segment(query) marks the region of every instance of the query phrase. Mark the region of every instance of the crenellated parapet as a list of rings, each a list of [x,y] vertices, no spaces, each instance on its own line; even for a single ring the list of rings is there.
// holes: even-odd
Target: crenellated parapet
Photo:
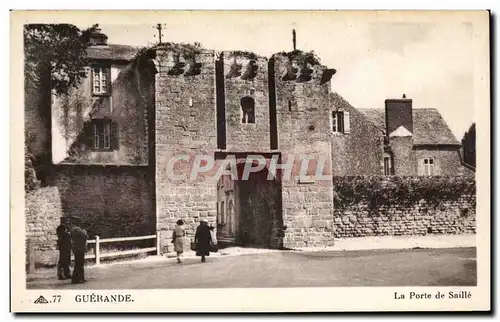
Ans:
[[[252,81],[258,77],[262,73],[267,73],[266,67],[268,59],[265,57],[259,56],[253,53],[240,51],[231,51],[227,52],[224,52],[224,56],[226,68],[225,77],[227,79],[238,79],[246,81]]]
[[[198,76],[203,74],[203,69],[213,69],[214,58],[214,51],[212,50],[203,49],[199,44],[184,44],[166,43],[158,45],[153,48],[156,57],[155,61],[157,69],[162,75],[175,76]]]
[[[336,72],[336,70],[320,64],[319,59],[312,51],[308,53],[297,50],[287,53],[284,52],[275,54],[271,57],[275,62],[278,79],[286,82],[291,81],[299,83],[303,83],[312,82],[321,85],[328,83]]]

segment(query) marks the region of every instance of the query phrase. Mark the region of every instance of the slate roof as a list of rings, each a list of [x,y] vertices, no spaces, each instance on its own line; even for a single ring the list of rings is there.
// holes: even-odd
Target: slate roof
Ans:
[[[125,45],[109,44],[107,45],[92,46],[87,48],[87,58],[91,59],[108,60],[131,61],[139,51],[138,47],[129,46]]]
[[[460,145],[438,110],[431,108],[425,108],[423,109],[413,109],[413,135],[414,145]],[[377,108],[375,109],[357,109],[362,113],[378,127],[385,130],[385,109],[381,108]]]

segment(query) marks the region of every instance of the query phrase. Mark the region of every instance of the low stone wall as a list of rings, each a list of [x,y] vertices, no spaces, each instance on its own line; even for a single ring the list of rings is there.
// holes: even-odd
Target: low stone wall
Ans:
[[[81,166],[69,165],[56,167],[56,179],[53,184],[58,187],[61,197],[62,212],[66,216],[76,216],[84,220],[82,225],[87,231],[91,239],[97,234],[102,238],[113,238],[139,236],[155,234],[156,219],[154,209],[154,183],[149,168],[145,167]]]
[[[57,241],[56,228],[59,224],[62,213],[61,199],[59,191],[57,187],[44,187],[32,191],[26,195],[25,200],[26,228],[26,238],[32,239],[38,243],[37,248],[55,249],[56,239]]]
[[[335,179],[337,188],[336,201],[337,207],[334,211],[335,238],[393,235],[459,234],[476,232],[476,219],[475,182],[473,178],[438,178],[408,177],[404,178],[389,177],[373,180],[366,177],[364,185],[361,179]],[[349,185],[353,187],[353,191],[345,187]],[[357,197],[352,196],[356,190]]]
[[[337,238],[348,237],[357,237],[391,235],[411,235],[444,234],[475,233],[476,229],[475,214],[475,209],[470,210],[470,202],[465,198],[457,202],[444,202],[441,209],[429,210],[424,202],[412,208],[408,208],[397,206],[381,208],[377,213],[370,211],[367,204],[359,205],[348,210],[335,210],[334,215],[335,235]]]

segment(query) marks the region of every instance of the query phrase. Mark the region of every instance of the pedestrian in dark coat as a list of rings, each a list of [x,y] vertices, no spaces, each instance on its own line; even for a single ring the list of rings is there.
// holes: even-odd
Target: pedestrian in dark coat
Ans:
[[[63,223],[56,228],[57,237],[58,237],[57,241],[57,245],[59,253],[58,270],[58,276],[59,280],[63,280],[71,278],[70,270],[71,254],[71,249],[72,247],[71,242],[71,238],[67,228]]]
[[[210,245],[212,241],[211,235],[211,231],[206,221],[202,220],[196,230],[195,236],[196,250],[196,256],[201,256],[201,262],[205,262],[206,260],[205,256],[210,256]]]
[[[72,247],[75,259],[75,266],[73,272],[72,280],[72,284],[85,283],[84,269],[84,265],[85,255],[87,247],[87,238],[88,240],[87,232],[83,229],[77,226],[75,226],[72,231],[71,235],[72,241]]]

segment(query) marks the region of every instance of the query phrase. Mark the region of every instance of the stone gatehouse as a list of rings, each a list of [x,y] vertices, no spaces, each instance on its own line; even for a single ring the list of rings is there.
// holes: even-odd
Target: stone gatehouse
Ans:
[[[329,103],[330,79],[335,71],[318,64],[294,69],[293,60],[284,55],[275,55],[269,59],[238,52],[216,52],[209,50],[200,51],[184,64],[176,59],[175,49],[159,46],[155,51],[157,73],[155,77],[155,148],[157,224],[159,229],[164,229],[167,242],[179,214],[193,227],[198,219],[203,218],[217,226],[219,236],[222,241],[273,247],[319,246],[333,244],[332,205],[332,183],[327,181],[302,183],[297,180],[278,182],[257,179],[268,170],[253,174],[248,181],[237,180],[232,182],[226,176],[218,180],[210,172],[197,180],[173,181],[168,176],[167,163],[177,154],[185,153],[192,159],[199,155],[233,155],[240,161],[247,154],[271,155],[276,154],[282,156],[304,154],[314,158],[326,157],[328,173],[331,166]],[[196,64],[199,69],[196,75],[185,75]],[[179,75],[171,72],[182,65],[184,70]],[[215,157],[216,170],[223,159]],[[317,225],[326,221],[331,223]]]

